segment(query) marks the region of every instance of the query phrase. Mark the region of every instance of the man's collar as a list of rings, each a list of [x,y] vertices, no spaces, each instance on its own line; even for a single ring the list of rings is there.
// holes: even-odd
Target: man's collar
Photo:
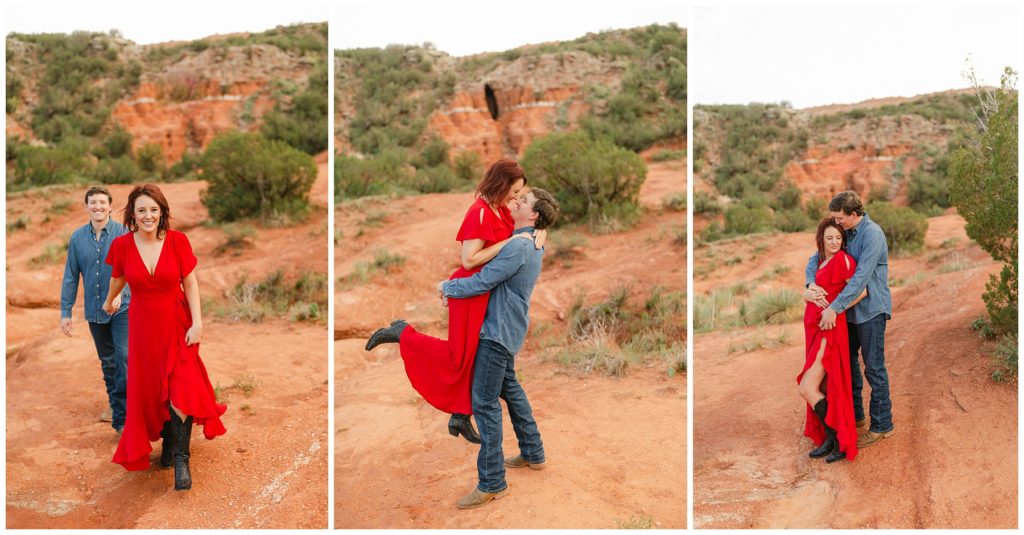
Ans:
[[[525,232],[533,232],[535,227],[533,225],[530,225],[526,226],[517,228],[513,231],[513,235],[518,234]]]
[[[102,231],[107,231],[110,224],[112,220],[111,217],[108,216],[105,223],[104,224],[100,229]],[[90,218],[88,225],[89,226],[91,230],[95,232],[96,228],[93,224],[93,222]]]

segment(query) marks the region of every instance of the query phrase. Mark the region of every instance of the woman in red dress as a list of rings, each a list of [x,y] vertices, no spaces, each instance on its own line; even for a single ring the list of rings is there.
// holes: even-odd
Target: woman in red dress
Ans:
[[[489,297],[485,294],[473,298],[448,300],[449,319],[447,340],[421,334],[403,320],[396,320],[388,327],[376,330],[365,345],[367,352],[382,343],[399,343],[407,374],[413,387],[434,407],[451,414],[448,426],[451,436],[463,435],[471,443],[479,443],[480,439],[471,422],[471,384],[476,351]],[[514,225],[508,203],[515,200],[527,182],[523,169],[514,161],[502,158],[490,167],[477,187],[477,198],[466,214],[455,240],[462,242],[462,266],[451,275],[450,279],[467,277],[481,270],[483,265],[495,257],[512,237]],[[542,243],[543,236],[538,236],[537,241]]]
[[[811,458],[826,457],[826,462],[830,463],[846,458],[853,460],[857,453],[857,437],[853,409],[847,323],[844,312],[837,315],[834,327],[824,330],[820,324],[823,306],[835,300],[857,268],[854,259],[846,253],[845,231],[830,218],[826,218],[819,226],[816,235],[819,263],[814,282],[827,292],[825,299],[806,303],[804,322],[806,347],[804,368],[797,378],[799,394],[808,402],[804,435],[812,439],[818,447],[808,453]],[[854,305],[866,296],[864,291],[850,306]]]
[[[199,343],[202,337],[202,321],[198,283],[194,270],[197,262],[186,234],[169,229],[170,212],[166,199],[155,185],[142,185],[134,188],[129,196],[123,222],[130,232],[112,241],[106,261],[112,268],[110,290],[103,309],[112,309],[112,301],[128,283],[134,297],[129,309],[129,333],[126,422],[113,459],[128,470],[143,470],[149,466],[150,442],[163,437],[161,464],[165,468],[174,464],[175,490],[190,489],[189,450],[192,422],[203,425],[205,438],[212,439],[227,432],[220,419],[227,407],[218,403],[199,353]]]

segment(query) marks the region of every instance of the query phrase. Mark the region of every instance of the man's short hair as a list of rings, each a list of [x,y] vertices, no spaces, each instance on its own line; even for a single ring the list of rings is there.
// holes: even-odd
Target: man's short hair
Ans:
[[[92,186],[86,193],[84,198],[87,205],[90,197],[97,194],[102,194],[108,196],[108,202],[112,204],[112,196],[109,191],[105,188],[101,186]]]
[[[534,195],[535,201],[533,205],[533,211],[539,215],[533,224],[536,229],[543,229],[547,228],[556,222],[560,214],[560,208],[559,204],[551,194],[545,190],[538,188],[533,188],[529,191]]]
[[[828,206],[829,211],[834,212],[842,211],[845,215],[855,214],[863,216],[865,213],[863,205],[857,193],[849,190],[838,193],[830,202]]]

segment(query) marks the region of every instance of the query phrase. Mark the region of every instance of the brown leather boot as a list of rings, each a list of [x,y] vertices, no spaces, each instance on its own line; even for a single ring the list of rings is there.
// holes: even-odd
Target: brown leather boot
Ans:
[[[480,507],[493,500],[502,498],[508,494],[509,487],[495,493],[487,493],[480,490],[477,486],[468,494],[458,501],[457,506],[460,509],[470,509]]]
[[[546,462],[532,463],[524,459],[521,454],[514,457],[509,457],[504,460],[504,464],[506,467],[513,468],[528,467],[532,470],[536,470],[538,471],[543,470],[546,466]]]

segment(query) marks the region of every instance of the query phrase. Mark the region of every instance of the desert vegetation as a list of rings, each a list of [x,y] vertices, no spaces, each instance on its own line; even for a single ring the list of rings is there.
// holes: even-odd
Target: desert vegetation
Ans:
[[[967,223],[967,235],[1003,265],[1000,274],[991,276],[983,295],[993,336],[1002,337],[996,350],[997,368],[993,376],[998,378],[1017,377],[1018,313],[1018,208],[1017,202],[1018,172],[1018,111],[1017,72],[1007,68],[1002,77],[1000,88],[993,90],[982,88],[975,82],[979,105],[977,126],[968,143],[956,151],[952,158],[952,199]]]

